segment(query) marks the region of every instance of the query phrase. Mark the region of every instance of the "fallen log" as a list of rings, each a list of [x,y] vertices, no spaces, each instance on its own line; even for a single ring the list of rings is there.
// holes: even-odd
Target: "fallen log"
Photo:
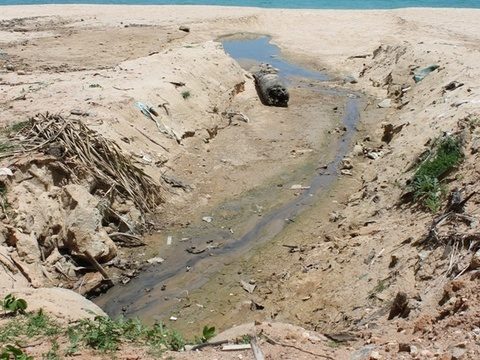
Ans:
[[[264,104],[269,106],[286,107],[288,106],[289,97],[289,93],[287,88],[285,84],[278,74],[272,72],[268,70],[262,69],[253,74],[255,80],[257,91],[262,102]]]

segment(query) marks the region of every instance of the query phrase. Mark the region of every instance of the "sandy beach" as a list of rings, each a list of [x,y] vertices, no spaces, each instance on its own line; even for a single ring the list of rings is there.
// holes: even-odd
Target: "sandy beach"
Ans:
[[[0,6],[0,123],[4,128],[48,112],[81,122],[117,147],[162,189],[162,203],[146,216],[132,199],[115,199],[108,205],[117,216],[103,217],[95,231],[102,233],[98,258],[117,285],[118,293],[95,300],[104,309],[127,290],[145,295],[141,302],[116,306],[116,312],[167,322],[187,334],[199,333],[205,324],[215,324],[220,331],[257,320],[256,329],[298,348],[263,342],[263,349],[274,358],[314,359],[319,353],[337,359],[349,359],[369,347],[365,359],[430,358],[453,359],[461,348],[466,359],[480,356],[478,342],[478,285],[471,274],[475,246],[454,249],[459,271],[452,273],[452,257],[442,255],[444,247],[417,247],[435,216],[401,202],[419,158],[442,134],[464,134],[465,160],[445,181],[448,191],[458,187],[465,195],[477,192],[480,89],[480,9],[298,10],[185,6],[44,5],[40,6]],[[64,251],[75,258],[81,251],[64,244],[61,234],[74,214],[64,200],[90,197],[84,211],[98,209],[101,195],[111,190],[95,193],[90,177],[73,180],[82,190],[56,180],[51,168],[26,156],[20,159],[2,158],[2,167],[14,168],[6,197],[13,212],[2,217],[0,252],[11,260],[2,264],[13,271],[0,272],[0,290],[31,294],[31,288],[65,287],[86,295],[102,281],[101,275],[72,263]],[[360,119],[334,184],[320,191],[297,218],[285,219],[277,236],[229,256],[206,259],[167,283],[131,285],[151,265],[147,260],[162,258],[159,266],[168,267],[227,244],[276,208],[300,196],[306,184],[334,159],[345,132],[341,122],[350,98],[357,98]],[[328,74],[328,82],[300,79],[291,83],[289,108],[267,107],[259,101],[252,74],[224,52],[220,39],[232,35],[238,39],[266,35],[281,49],[281,57],[304,68]],[[407,292],[412,310],[408,318],[386,319],[391,305],[397,293]],[[113,237],[133,229],[141,229],[142,248],[124,246]],[[238,359],[213,348],[200,353],[168,354],[175,358]],[[476,234],[475,227],[450,221],[443,232],[462,231],[464,238]],[[159,115],[151,119],[140,112],[137,102],[152,105]],[[465,215],[476,217],[478,194],[466,204]],[[315,335],[356,333],[348,342]],[[421,81],[413,81],[414,72],[435,64]],[[397,352],[402,343],[415,344],[416,351]],[[202,285],[192,291],[181,291],[188,280]],[[242,280],[256,286],[251,292],[239,285]],[[469,304],[458,314],[455,300]],[[149,306],[153,298],[165,300],[156,307]],[[453,277],[463,285],[451,291]],[[47,246],[52,238],[61,253]],[[449,290],[449,302],[440,301]],[[242,336],[241,329],[227,336]]]

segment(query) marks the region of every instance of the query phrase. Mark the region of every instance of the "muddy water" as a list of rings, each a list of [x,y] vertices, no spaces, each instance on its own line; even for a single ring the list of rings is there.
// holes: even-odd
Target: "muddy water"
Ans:
[[[165,320],[181,298],[187,296],[191,291],[199,288],[225,265],[237,259],[258,244],[272,240],[278,234],[292,221],[316,201],[319,193],[328,189],[338,176],[340,161],[348,153],[359,117],[359,97],[344,90],[333,90],[324,86],[322,82],[328,80],[327,74],[306,69],[282,59],[279,48],[271,44],[269,37],[258,37],[249,39],[222,39],[225,51],[247,69],[254,63],[268,62],[274,66],[291,86],[308,86],[309,90],[321,93],[325,92],[332,93],[345,101],[342,123],[346,130],[338,142],[334,159],[318,173],[318,164],[297,170],[299,174],[309,174],[310,188],[301,192],[299,196],[279,204],[278,200],[264,199],[275,194],[267,187],[254,189],[240,199],[234,199],[223,204],[214,214],[212,224],[192,224],[188,229],[168,232],[176,242],[161,248],[161,256],[166,259],[164,263],[150,267],[125,286],[119,285],[95,300],[110,316],[124,315],[130,317],[138,317],[145,321]],[[252,216],[249,207],[263,201],[268,205],[268,200],[275,205],[259,211]]]

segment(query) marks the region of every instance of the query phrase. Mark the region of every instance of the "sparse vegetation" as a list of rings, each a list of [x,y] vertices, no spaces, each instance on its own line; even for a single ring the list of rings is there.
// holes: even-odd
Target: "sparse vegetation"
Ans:
[[[185,100],[191,97],[191,95],[190,91],[186,90],[182,92],[181,95],[184,100]]]
[[[25,120],[27,121],[23,121],[12,124],[11,126],[7,128],[7,133],[10,134],[18,133],[31,124],[31,121],[29,120]]]
[[[12,144],[5,139],[0,139],[0,153],[3,153],[8,151],[12,149]]]
[[[443,198],[444,199],[446,192],[445,188],[441,181],[443,177],[462,162],[464,156],[460,140],[453,136],[447,136],[438,140],[434,144],[433,149],[430,155],[422,161],[414,175],[410,186],[413,193],[413,199],[423,207],[435,213],[440,209]]]
[[[43,358],[52,360],[60,357],[59,353],[60,349],[57,340],[58,336],[64,336],[69,339],[70,344],[64,352],[65,355],[73,355],[84,346],[103,352],[114,352],[119,349],[122,343],[129,343],[147,346],[153,354],[157,355],[166,350],[180,351],[185,347],[186,342],[178,331],[169,329],[158,323],[151,326],[146,326],[137,319],[127,319],[121,318],[114,320],[107,317],[97,317],[93,319],[86,319],[68,327],[63,327],[55,322],[40,310],[36,313],[19,315],[0,328],[0,343],[14,342],[18,344],[19,339],[29,339],[33,337],[44,338],[51,341],[52,347],[47,353],[43,354]],[[214,335],[214,328],[205,327],[202,339],[207,339]]]
[[[45,337],[57,335],[61,332],[61,327],[52,320],[40,310],[38,312],[29,314],[19,315],[4,325],[0,330],[0,343],[5,343],[18,340],[21,337],[31,338],[37,336],[45,336]]]
[[[122,342],[125,341],[146,345],[154,351],[169,349],[176,351],[183,349],[186,343],[179,333],[173,330],[166,329],[162,324],[156,324],[150,327],[143,324],[137,319],[127,319],[121,318],[114,320],[107,317],[97,317],[93,320],[87,319],[74,326],[69,328],[67,332],[71,343],[70,352],[74,352],[80,343],[95,349],[108,352],[117,350]]]

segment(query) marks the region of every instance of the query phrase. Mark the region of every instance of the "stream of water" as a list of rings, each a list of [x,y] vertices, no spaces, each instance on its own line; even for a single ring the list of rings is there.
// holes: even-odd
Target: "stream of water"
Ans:
[[[260,217],[256,217],[254,223],[250,224],[245,232],[232,239],[232,234],[225,229],[212,229],[205,233],[194,234],[195,240],[213,238],[225,240],[224,246],[194,255],[186,254],[185,249],[180,247],[173,247],[172,253],[167,255],[165,263],[151,267],[126,285],[117,285],[95,300],[110,316],[122,315],[138,317],[145,320],[159,320],[168,315],[170,310],[178,303],[177,298],[188,292],[201,287],[224,264],[237,258],[258,244],[271,240],[285,228],[289,219],[293,219],[317,200],[317,195],[330,187],[337,177],[341,160],[348,153],[359,117],[359,97],[345,90],[334,90],[319,86],[314,91],[327,91],[345,99],[345,108],[342,122],[346,130],[338,143],[335,157],[322,172],[313,174],[309,190],[302,191],[300,195]],[[329,80],[327,74],[306,69],[289,62],[281,57],[280,49],[271,43],[268,37],[263,36],[250,39],[222,39],[224,50],[241,64],[267,62],[273,65],[289,83],[294,83],[298,78],[319,81]],[[163,285],[168,283],[167,290]]]

